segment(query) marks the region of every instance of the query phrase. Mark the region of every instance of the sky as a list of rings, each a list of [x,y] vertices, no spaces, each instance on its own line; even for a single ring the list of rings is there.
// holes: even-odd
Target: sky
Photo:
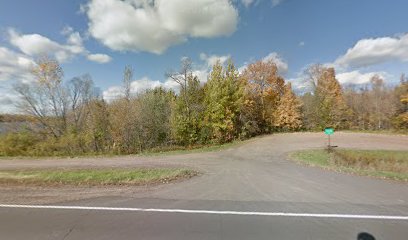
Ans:
[[[408,72],[408,1],[404,0],[207,0],[40,0],[33,1],[19,0],[1,0],[0,5],[0,112],[14,113],[18,95],[12,91],[13,84],[33,81],[30,70],[38,57],[46,54],[58,60],[63,68],[65,81],[89,73],[106,100],[110,101],[120,94],[124,68],[128,65],[134,69],[133,93],[139,92],[145,89],[159,86],[175,88],[175,83],[165,77],[166,72],[177,70],[183,57],[191,57],[195,73],[204,83],[212,65],[218,60],[225,63],[231,57],[238,69],[243,70],[247,64],[259,60],[273,60],[278,66],[279,72],[286,80],[291,81],[294,88],[303,89],[304,69],[311,64],[319,63],[336,68],[337,78],[342,84],[365,84],[377,73],[390,85],[398,83],[400,75]]]

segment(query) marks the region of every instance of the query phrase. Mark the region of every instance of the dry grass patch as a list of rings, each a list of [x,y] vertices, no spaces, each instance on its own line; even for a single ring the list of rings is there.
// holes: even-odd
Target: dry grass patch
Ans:
[[[48,185],[147,185],[152,184],[167,183],[178,180],[190,178],[198,174],[195,171],[186,169],[170,169],[164,168],[162,169],[114,169],[64,170],[41,170],[19,171],[0,171],[0,183],[5,184],[17,184]]]
[[[330,152],[326,150],[307,150],[295,152],[292,156],[295,160],[309,165],[318,166],[334,170],[378,177],[390,179],[408,181],[408,151],[369,150],[336,149]]]

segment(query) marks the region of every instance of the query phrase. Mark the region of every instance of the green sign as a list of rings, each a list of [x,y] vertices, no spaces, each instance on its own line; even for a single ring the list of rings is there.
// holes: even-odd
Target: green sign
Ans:
[[[325,128],[324,132],[326,135],[330,135],[334,134],[334,129],[332,128]]]

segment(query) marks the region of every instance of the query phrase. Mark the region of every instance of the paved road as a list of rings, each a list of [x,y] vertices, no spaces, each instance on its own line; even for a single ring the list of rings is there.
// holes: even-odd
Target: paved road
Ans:
[[[315,133],[297,133],[261,137],[222,151],[213,152],[151,157],[86,158],[65,160],[58,159],[38,160],[0,160],[0,169],[42,168],[46,167],[71,168],[156,166],[187,166],[204,172],[201,176],[179,183],[151,187],[93,188],[69,188],[0,187],[0,204],[34,204],[64,206],[81,206],[85,209],[68,209],[0,208],[0,239],[356,239],[358,232],[369,232],[379,239],[408,239],[408,184],[338,173],[299,165],[287,160],[287,154],[293,150],[323,147],[326,143],[324,135]],[[365,134],[336,133],[332,141],[341,147],[372,149],[408,149],[408,136],[400,136]],[[397,219],[366,219],[383,215],[401,217]],[[164,210],[181,209],[185,212],[156,212]],[[344,214],[361,215],[355,219]],[[207,210],[211,212],[195,212],[195,210]],[[269,213],[265,217],[257,213]]]

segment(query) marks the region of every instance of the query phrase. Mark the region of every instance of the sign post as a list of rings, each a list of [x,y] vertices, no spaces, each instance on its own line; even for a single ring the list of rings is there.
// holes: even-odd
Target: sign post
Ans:
[[[328,135],[328,148],[330,151],[331,147],[331,141],[330,136],[334,134],[334,128],[325,128],[324,131],[325,134]]]

